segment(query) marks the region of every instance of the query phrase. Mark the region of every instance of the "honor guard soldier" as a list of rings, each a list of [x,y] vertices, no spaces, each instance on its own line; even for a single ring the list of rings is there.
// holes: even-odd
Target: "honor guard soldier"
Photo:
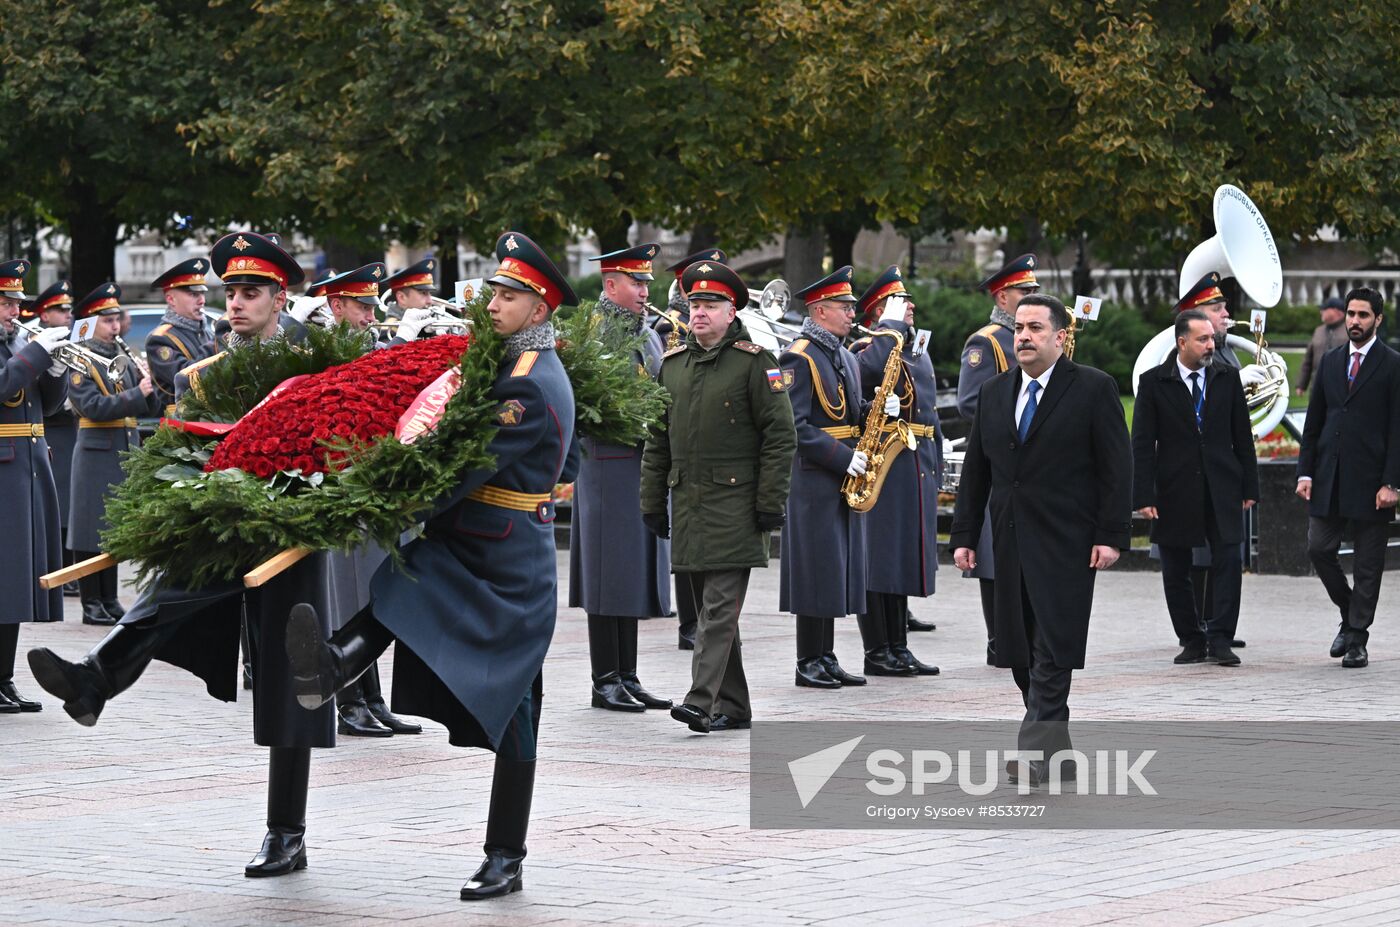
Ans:
[[[110,281],[97,287],[74,307],[78,320],[96,316],[94,336],[83,344],[91,353],[111,360],[121,357],[129,362],[120,377],[113,377],[93,360],[86,361],[86,371],[69,373],[69,400],[79,416],[77,441],[72,462],[68,543],[76,560],[89,558],[101,551],[100,533],[106,529],[105,504],[111,489],[126,478],[120,461],[124,453],[140,446],[137,418],[160,415],[161,404],[150,377],[122,351],[117,342],[121,319],[120,287]],[[114,566],[78,580],[84,624],[110,625],[126,614],[118,599],[118,569]]]
[[[713,248],[693,254],[668,267],[667,271],[675,275],[675,284],[670,290],[665,318],[658,317],[653,320],[652,327],[661,338],[666,350],[672,350],[683,342],[688,331],[689,301],[682,283],[683,272],[690,266],[702,262],[724,265],[728,260],[724,250]],[[679,624],[678,633],[678,650],[694,650],[697,616],[699,605],[689,584],[692,573],[676,572],[673,576],[676,594],[675,605]]]
[[[865,516],[868,538],[866,609],[857,617],[865,650],[864,673],[879,676],[939,675],[938,667],[918,661],[907,645],[908,596],[930,597],[934,592],[937,563],[937,503],[942,463],[941,440],[936,402],[936,377],[926,343],[918,344],[913,323],[914,304],[908,300],[899,267],[890,265],[857,300],[856,310],[874,330],[896,333],[903,341],[895,393],[900,404],[898,420],[886,421],[886,437],[912,437],[915,445],[887,460],[888,472],[875,505]],[[870,401],[881,383],[896,340],[892,336],[876,334],[857,356],[864,396]]]
[[[210,265],[206,258],[200,257],[178,263],[152,282],[152,286],[163,290],[166,309],[160,323],[146,339],[145,352],[152,380],[166,417],[175,417],[175,377],[180,370],[215,353],[214,341],[205,334],[203,310],[208,290],[206,275]]]
[[[335,746],[335,713],[329,708],[309,713],[295,703],[284,640],[287,613],[294,603],[326,594],[325,556],[317,553],[254,590],[245,590],[241,577],[187,590],[156,576],[117,626],[78,663],[67,662],[47,649],[30,650],[28,657],[36,682],[63,701],[65,711],[83,726],[94,726],[107,702],[131,687],[155,658],[179,667],[199,677],[209,695],[226,702],[237,699],[240,620],[245,619],[253,669],[253,723],[255,743],[269,748],[267,832],[260,850],[244,870],[247,877],[280,876],[306,867],[305,815],[311,748]],[[302,283],[303,273],[297,262],[269,237],[243,231],[227,235],[213,246],[210,263],[226,290],[230,350],[239,350],[256,340],[279,336],[287,286]],[[199,372],[182,371],[181,379],[197,390]],[[217,363],[218,354],[195,365]]]
[[[434,276],[438,261],[430,256],[385,278],[380,285],[382,292],[391,293],[388,311],[391,318],[402,318],[405,311],[416,308],[425,309],[430,307],[437,288]]]
[[[670,612],[670,544],[651,533],[643,522],[639,503],[643,444],[627,446],[602,443],[580,435],[582,455],[575,490],[570,537],[570,606],[586,610],[592,679],[591,706],[615,711],[640,712],[648,708],[671,708],[671,701],[651,694],[640,683],[637,672],[639,619]],[[604,291],[597,302],[599,312],[644,341],[632,359],[639,376],[655,377],[659,373],[663,353],[661,336],[645,326],[653,259],[660,250],[653,242],[599,256]]]
[[[368,331],[376,320],[374,311],[378,303],[379,281],[386,276],[386,266],[378,261],[328,278],[316,285],[317,294],[308,294],[323,296],[335,323],[344,323],[355,330]]]
[[[969,424],[975,419],[979,392],[984,382],[1016,366],[1016,356],[1013,346],[1014,321],[1016,309],[1022,299],[1040,288],[1034,272],[1038,262],[1035,254],[1025,254],[1015,259],[980,283],[979,288],[990,295],[994,303],[989,323],[969,336],[962,351],[957,400],[960,417]],[[982,609],[987,637],[987,665],[994,665],[994,592],[995,568],[990,525],[988,520],[980,534],[980,545],[976,553],[976,568],[963,575],[979,579]]]
[[[494,330],[505,339],[504,356],[490,394],[499,427],[489,446],[493,467],[462,472],[460,484],[428,515],[426,533],[402,547],[403,565],[385,564],[374,577],[371,604],[328,639],[313,607],[293,608],[287,631],[299,702],[306,706],[322,705],[357,677],[396,639],[394,708],[431,717],[447,727],[451,745],[494,751],[495,765],[486,831],[485,860],[460,891],[466,901],[519,891],[535,774],[543,663],[555,626],[557,586],[551,494],[555,483],[573,481],[577,465],[572,388],[557,354],[550,316],[560,304],[576,305],[578,299],[551,260],[524,234],[509,231],[496,244],[499,268],[489,280],[495,291],[489,307]]]
[[[666,353],[659,380],[672,400],[645,444],[641,492],[643,520],[658,537],[670,537],[673,517],[672,570],[689,575],[698,610],[690,692],[670,713],[696,733],[751,728],[752,710],[743,666],[739,622],[751,570],[768,566],[771,533],[783,525],[796,437],[784,379],[775,357],[751,340],[735,313],[747,303],[748,291],[738,274],[722,264],[702,260],[685,271],[681,282],[691,301],[691,330],[683,345]]]
[[[24,278],[31,268],[29,262],[19,259],[0,262],[0,472],[0,507],[6,515],[6,567],[0,574],[0,714],[41,711],[41,704],[22,696],[14,686],[13,671],[20,623],[58,621],[64,616],[61,591],[40,589],[38,577],[61,566],[59,503],[45,435],[45,417],[61,407],[68,391],[63,366],[54,356],[67,342],[67,329],[49,328],[20,344],[17,321],[24,296]]]
[[[60,530],[62,534],[64,565],[71,565],[72,554],[67,545],[67,529],[70,507],[71,469],[77,438],[77,418],[69,401],[65,400],[55,413],[44,417],[45,438],[48,443],[54,479],[58,492],[60,511]],[[55,283],[42,292],[29,304],[31,317],[37,318],[44,329],[56,328],[70,333],[73,321],[72,284],[64,279]],[[75,596],[79,595],[77,585],[71,582],[64,585],[64,596]]]
[[[843,670],[834,653],[834,618],[866,611],[866,529],[864,516],[848,507],[840,489],[846,476],[864,474],[869,462],[856,447],[868,405],[863,399],[856,359],[842,344],[853,325],[856,299],[851,289],[852,267],[845,266],[794,294],[806,303],[808,314],[802,325],[801,334],[779,358],[792,408],[798,444],[793,466],[787,520],[782,536],[779,610],[796,614],[797,659],[795,681],[797,686],[829,689],[866,684],[865,678]],[[898,414],[897,398],[892,396],[889,401],[893,416]]]

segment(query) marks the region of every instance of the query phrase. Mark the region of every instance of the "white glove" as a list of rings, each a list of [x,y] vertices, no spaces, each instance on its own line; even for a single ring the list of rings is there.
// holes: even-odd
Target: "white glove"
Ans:
[[[421,332],[434,318],[433,312],[427,308],[420,307],[406,310],[396,330],[396,336],[405,341],[410,342],[418,338]]]
[[[29,340],[40,345],[49,353],[52,362],[48,370],[50,376],[61,376],[65,369],[65,365],[55,357],[60,348],[73,344],[69,338],[69,329],[65,327],[44,328]]]
[[[1240,369],[1240,379],[1243,386],[1247,387],[1251,385],[1262,384],[1268,380],[1269,374],[1265,368],[1257,364],[1250,364]]]
[[[898,418],[900,411],[900,398],[896,395],[892,393],[886,396],[884,403],[884,414],[890,418]]]
[[[295,299],[287,310],[288,314],[300,324],[315,324],[327,327],[334,321],[326,305],[324,297],[310,297],[302,296]]]
[[[864,475],[866,473],[868,461],[865,453],[859,450],[855,451],[846,471],[847,475],[855,477]]]

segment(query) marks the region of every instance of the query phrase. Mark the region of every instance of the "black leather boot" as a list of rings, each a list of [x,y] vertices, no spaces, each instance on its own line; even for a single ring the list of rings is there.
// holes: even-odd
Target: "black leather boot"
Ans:
[[[120,620],[125,614],[125,608],[120,604],[118,596],[118,571],[116,567],[112,567],[99,572],[100,596],[104,609],[113,619]]]
[[[795,679],[795,685],[799,687],[808,687],[824,689],[837,689],[841,687],[841,683],[829,675],[822,663],[821,656],[798,659],[796,666]]]
[[[367,707],[360,683],[356,682],[339,691],[336,698],[338,718],[337,733],[346,736],[369,737],[390,737],[395,732],[379,724]]]
[[[863,686],[868,682],[864,677],[850,673],[841,667],[834,653],[834,634],[835,618],[822,618],[823,648],[821,662],[828,675],[839,682],[844,686]]]
[[[407,721],[391,712],[383,697],[376,662],[361,677],[359,682],[368,710],[375,720],[395,734],[418,734],[422,732],[421,724]]]
[[[619,676],[622,685],[629,695],[646,708],[667,709],[672,707],[672,700],[658,697],[650,693],[640,684],[637,673],[638,626],[636,618],[625,618],[618,621],[618,636]]]
[[[890,654],[914,675],[931,676],[939,675],[940,671],[938,667],[921,662],[912,654],[907,645],[906,599],[902,596],[889,596],[886,611],[890,642]]]
[[[82,611],[82,623],[90,625],[112,625],[116,623],[116,619],[105,609],[101,600],[101,581],[100,574],[91,574],[78,579]]]
[[[339,689],[357,680],[394,640],[392,634],[376,620],[370,607],[363,609],[327,640],[324,636],[315,607],[300,602],[291,609],[286,631],[285,647],[293,675],[293,688],[302,707],[312,711],[331,700]]]
[[[797,615],[796,620],[796,639],[797,659],[795,677],[795,686],[825,689],[840,688],[841,683],[829,675],[822,664],[822,657],[825,651],[822,619],[813,617]]]
[[[673,704],[672,700],[658,697],[650,693],[640,684],[635,671],[630,673],[624,672],[618,675],[623,687],[630,696],[646,708],[667,709],[671,708]]]
[[[309,780],[310,748],[272,747],[269,760],[267,832],[260,851],[245,867],[245,877],[256,878],[278,876],[307,868],[307,856],[304,842],[306,801]]]
[[[865,652],[864,671],[867,676],[888,677],[906,677],[915,675],[914,670],[891,653],[890,646],[886,644],[874,650]]]
[[[534,760],[524,761],[506,759],[497,753],[494,771],[484,850],[485,859],[460,891],[461,900],[478,900],[501,896],[523,889],[522,865],[526,854],[526,843],[536,764]]]
[[[132,626],[120,626],[113,629],[81,662],[73,663],[63,660],[46,647],[28,651],[28,662],[35,679],[44,690],[63,700],[65,710],[78,724],[94,726],[106,701],[130,687],[146,668],[160,646],[173,630],[173,626],[144,628]]]
[[[600,676],[593,676],[592,683],[591,703],[592,707],[625,712],[644,712],[647,706],[636,700],[624,686],[618,672],[609,672]]]

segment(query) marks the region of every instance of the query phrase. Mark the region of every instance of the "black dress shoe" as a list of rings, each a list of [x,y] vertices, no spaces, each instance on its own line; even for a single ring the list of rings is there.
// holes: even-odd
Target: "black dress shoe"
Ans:
[[[1202,642],[1193,642],[1184,646],[1182,650],[1173,660],[1174,664],[1181,665],[1203,663],[1206,659],[1206,645]]]
[[[1366,645],[1358,643],[1353,643],[1348,646],[1342,662],[1343,668],[1361,668],[1367,666],[1369,661]]]
[[[904,665],[910,667],[914,675],[929,676],[936,676],[940,674],[940,670],[937,666],[923,663],[914,656],[907,646],[897,645],[891,645],[891,654]]]
[[[1231,647],[1236,649],[1243,648],[1247,645],[1244,640],[1239,638],[1233,638],[1230,643],[1231,643]]]
[[[884,645],[866,652],[864,662],[864,671],[867,676],[886,677],[910,677],[916,675],[913,668],[897,658],[891,651],[889,645]]]
[[[79,597],[80,593],[77,581],[71,581],[62,585],[62,593],[64,597]]]
[[[931,622],[925,622],[909,614],[906,620],[906,626],[908,631],[913,632],[930,632],[936,630],[936,624]]]
[[[708,714],[696,706],[686,703],[670,708],[670,714],[673,719],[685,724],[693,731],[700,733],[709,733],[712,729],[712,721]]]
[[[497,850],[489,850],[482,864],[460,890],[461,900],[478,900],[496,897],[523,890],[522,866],[524,856]]]
[[[828,676],[835,680],[843,686],[863,686],[867,684],[865,677],[850,673],[841,667],[834,653],[829,652],[820,657],[821,666],[826,672]]]
[[[1347,648],[1347,641],[1345,625],[1341,625],[1330,646],[1329,655],[1333,658],[1341,658],[1346,654]]]
[[[841,683],[828,674],[819,657],[797,660],[795,678],[795,685],[799,687],[808,687],[824,689],[836,689],[841,687]]]
[[[101,604],[105,611],[115,619],[119,620],[125,615],[126,611],[119,601],[115,599],[103,600]]]
[[[279,876],[307,868],[307,857],[304,842],[304,828],[286,828],[274,827],[268,831],[260,851],[245,867],[245,876],[250,878],[271,877]]]
[[[713,732],[736,730],[747,730],[752,728],[751,719],[737,719],[725,714],[716,714],[711,720],[709,730]]]
[[[646,706],[634,699],[622,684],[618,673],[610,672],[600,676],[593,677],[591,700],[592,707],[615,711],[632,712],[644,712]]]
[[[1237,666],[1241,664],[1241,660],[1231,647],[1224,643],[1217,643],[1210,648],[1205,662],[1211,662],[1221,666]]]
[[[20,706],[0,695],[0,714],[17,714],[21,712]]]
[[[635,672],[629,673],[620,673],[619,678],[623,687],[630,696],[646,708],[667,709],[671,708],[673,703],[670,699],[664,699],[651,694],[641,685]]]
[[[681,626],[678,631],[678,649],[684,651],[693,651],[695,648],[695,640],[696,630],[694,625]]]
[[[88,625],[110,626],[117,624],[117,619],[106,610],[101,601],[97,600],[87,600],[82,603],[82,623]]]
[[[418,734],[422,732],[421,724],[407,721],[392,713],[383,699],[366,699],[366,707],[375,720],[394,734]]]
[[[347,736],[372,737],[391,737],[395,733],[390,729],[381,725],[371,713],[364,702],[352,702],[337,706],[339,718],[336,733]]]
[[[87,660],[77,663],[71,663],[60,658],[46,647],[28,651],[28,661],[36,682],[46,691],[63,701],[63,709],[79,724],[90,727],[96,724],[110,692],[107,681],[99,670]]]
[[[16,705],[20,711],[29,713],[42,711],[42,703],[27,699],[18,693],[12,680],[0,684],[0,700]]]

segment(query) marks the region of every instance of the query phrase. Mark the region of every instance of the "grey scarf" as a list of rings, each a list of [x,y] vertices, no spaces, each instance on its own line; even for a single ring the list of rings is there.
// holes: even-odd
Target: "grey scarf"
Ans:
[[[230,349],[237,349],[249,346],[260,341],[265,340],[258,337],[246,338],[231,330],[225,335],[225,344]],[[284,337],[284,330],[279,322],[277,330],[271,338],[267,339],[268,341]]]
[[[115,342],[106,342],[96,338],[92,338],[83,343],[83,347],[97,354],[107,358],[115,358],[119,352],[119,349]]]
[[[1007,313],[998,307],[994,307],[990,316],[990,321],[1008,328],[1014,332],[1015,321],[1013,316]]]
[[[162,323],[169,324],[174,327],[198,336],[203,337],[203,326],[200,320],[186,318],[167,308],[162,317]]]
[[[525,328],[508,337],[505,342],[504,359],[508,361],[516,359],[524,352],[530,350],[542,351],[555,349],[556,341],[556,334],[551,322],[547,320],[541,324]]]
[[[683,318],[688,318],[689,310],[689,301],[678,286],[675,293],[668,303],[668,310],[680,313]]]
[[[840,348],[840,340],[833,334],[815,323],[809,316],[804,319],[801,328],[802,335],[817,343],[838,355]]]
[[[597,303],[598,310],[617,319],[629,333],[635,335],[640,333],[645,319],[643,315],[631,311],[610,300],[607,295],[599,296]]]

